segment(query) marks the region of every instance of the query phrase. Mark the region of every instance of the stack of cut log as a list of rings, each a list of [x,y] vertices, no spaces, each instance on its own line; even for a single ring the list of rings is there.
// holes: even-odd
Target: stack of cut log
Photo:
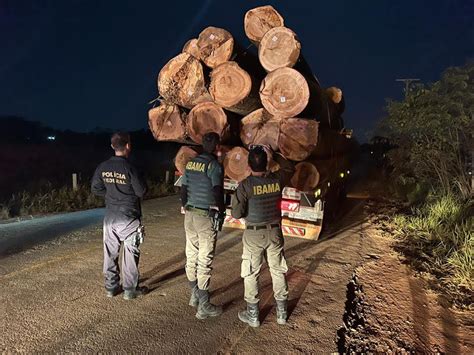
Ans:
[[[161,70],[158,76],[159,98],[149,113],[149,126],[157,141],[175,141],[183,144],[175,159],[176,168],[182,173],[187,161],[199,153],[203,135],[208,132],[217,132],[221,137],[221,142],[226,145],[219,153],[227,177],[240,181],[250,174],[247,162],[249,145],[266,145],[269,152],[269,169],[278,169],[278,160],[283,158],[295,163],[295,173],[291,181],[294,187],[304,190],[310,190],[316,187],[322,175],[318,170],[331,169],[329,161],[323,161],[337,149],[338,131],[344,127],[341,115],[344,110],[344,100],[341,90],[334,87],[323,89],[301,54],[301,45],[295,33],[284,25],[284,18],[271,6],[263,6],[249,10],[244,17],[244,33],[258,50],[258,55],[250,50],[244,50],[235,41],[231,33],[221,28],[207,27],[195,38],[188,40],[180,54],[170,60]],[[279,154],[278,159],[271,159],[274,154]]]

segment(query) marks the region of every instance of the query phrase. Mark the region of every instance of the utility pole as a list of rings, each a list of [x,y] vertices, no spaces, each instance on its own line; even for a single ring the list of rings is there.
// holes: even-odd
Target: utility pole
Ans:
[[[420,79],[414,78],[402,78],[400,79],[396,79],[396,81],[400,82],[404,82],[405,84],[405,98],[408,95],[410,84],[417,81],[420,81]]]

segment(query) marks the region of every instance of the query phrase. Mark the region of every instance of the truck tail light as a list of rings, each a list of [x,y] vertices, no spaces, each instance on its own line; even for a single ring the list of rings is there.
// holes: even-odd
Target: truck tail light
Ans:
[[[300,205],[299,201],[293,200],[288,200],[282,199],[280,203],[280,206],[282,211],[297,212],[299,211]]]

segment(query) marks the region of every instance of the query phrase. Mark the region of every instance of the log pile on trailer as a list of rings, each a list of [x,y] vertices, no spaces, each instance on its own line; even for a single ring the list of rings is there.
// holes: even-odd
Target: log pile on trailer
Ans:
[[[176,157],[175,164],[178,171],[182,172],[187,161],[199,153],[203,135],[211,131],[219,133],[222,144],[229,145],[220,151],[220,159],[223,163],[225,175],[233,180],[240,181],[250,174],[247,162],[249,145],[265,145],[270,153],[269,168],[273,170],[279,167],[272,158],[272,154],[278,154],[294,164],[295,172],[291,180],[292,186],[302,191],[314,189],[324,178],[327,169],[331,169],[331,155],[348,147],[339,145],[340,131],[344,128],[342,116],[345,106],[342,91],[337,87],[322,88],[302,55],[302,46],[294,30],[287,27],[282,16],[271,6],[262,6],[250,10],[245,14],[243,27],[246,35],[257,51],[239,46],[232,34],[223,28],[207,27],[198,36],[187,41],[182,51],[173,58],[160,70],[157,81],[159,97],[149,112],[149,127],[156,140],[178,142],[183,144]]]

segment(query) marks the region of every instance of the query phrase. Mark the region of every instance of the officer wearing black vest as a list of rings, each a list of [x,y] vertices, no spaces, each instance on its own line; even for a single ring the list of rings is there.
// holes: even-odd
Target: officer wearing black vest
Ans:
[[[244,280],[244,297],[247,303],[247,309],[238,313],[240,320],[253,327],[260,327],[259,314],[258,280],[264,257],[266,257],[272,279],[274,295],[277,305],[277,324],[285,324],[287,319],[287,309],[288,287],[285,275],[288,270],[284,254],[284,242],[281,230],[281,211],[280,204],[282,192],[286,177],[283,169],[278,173],[266,173],[267,154],[263,148],[257,146],[249,152],[248,162],[251,169],[251,175],[240,183],[235,193],[232,205],[232,217],[237,218],[245,218],[246,226],[243,236],[243,249],[241,271],[241,276]]]
[[[120,273],[118,265],[120,247],[123,246],[122,271],[123,277],[122,284],[124,291],[123,298],[129,300],[143,294],[147,289],[138,287],[139,275],[138,265],[140,253],[139,248],[141,237],[140,227],[141,229],[141,206],[140,200],[146,192],[146,184],[142,177],[128,159],[131,151],[131,143],[129,134],[124,132],[117,132],[111,136],[111,145],[116,155],[101,163],[97,168],[91,181],[91,189],[94,194],[105,198],[106,210],[103,227],[104,255],[103,269],[105,280],[105,286],[108,297],[113,297],[120,292]]]
[[[209,302],[209,289],[211,274],[211,267],[215,251],[217,231],[214,227],[211,214],[213,207],[221,212],[225,211],[223,188],[223,169],[217,160],[214,154],[218,149],[220,138],[217,133],[211,132],[203,135],[202,144],[204,152],[187,163],[182,182],[181,195],[182,204],[185,210],[186,252],[186,273],[191,289],[190,305],[197,308],[196,318],[201,319],[218,316],[222,313],[222,308]]]

